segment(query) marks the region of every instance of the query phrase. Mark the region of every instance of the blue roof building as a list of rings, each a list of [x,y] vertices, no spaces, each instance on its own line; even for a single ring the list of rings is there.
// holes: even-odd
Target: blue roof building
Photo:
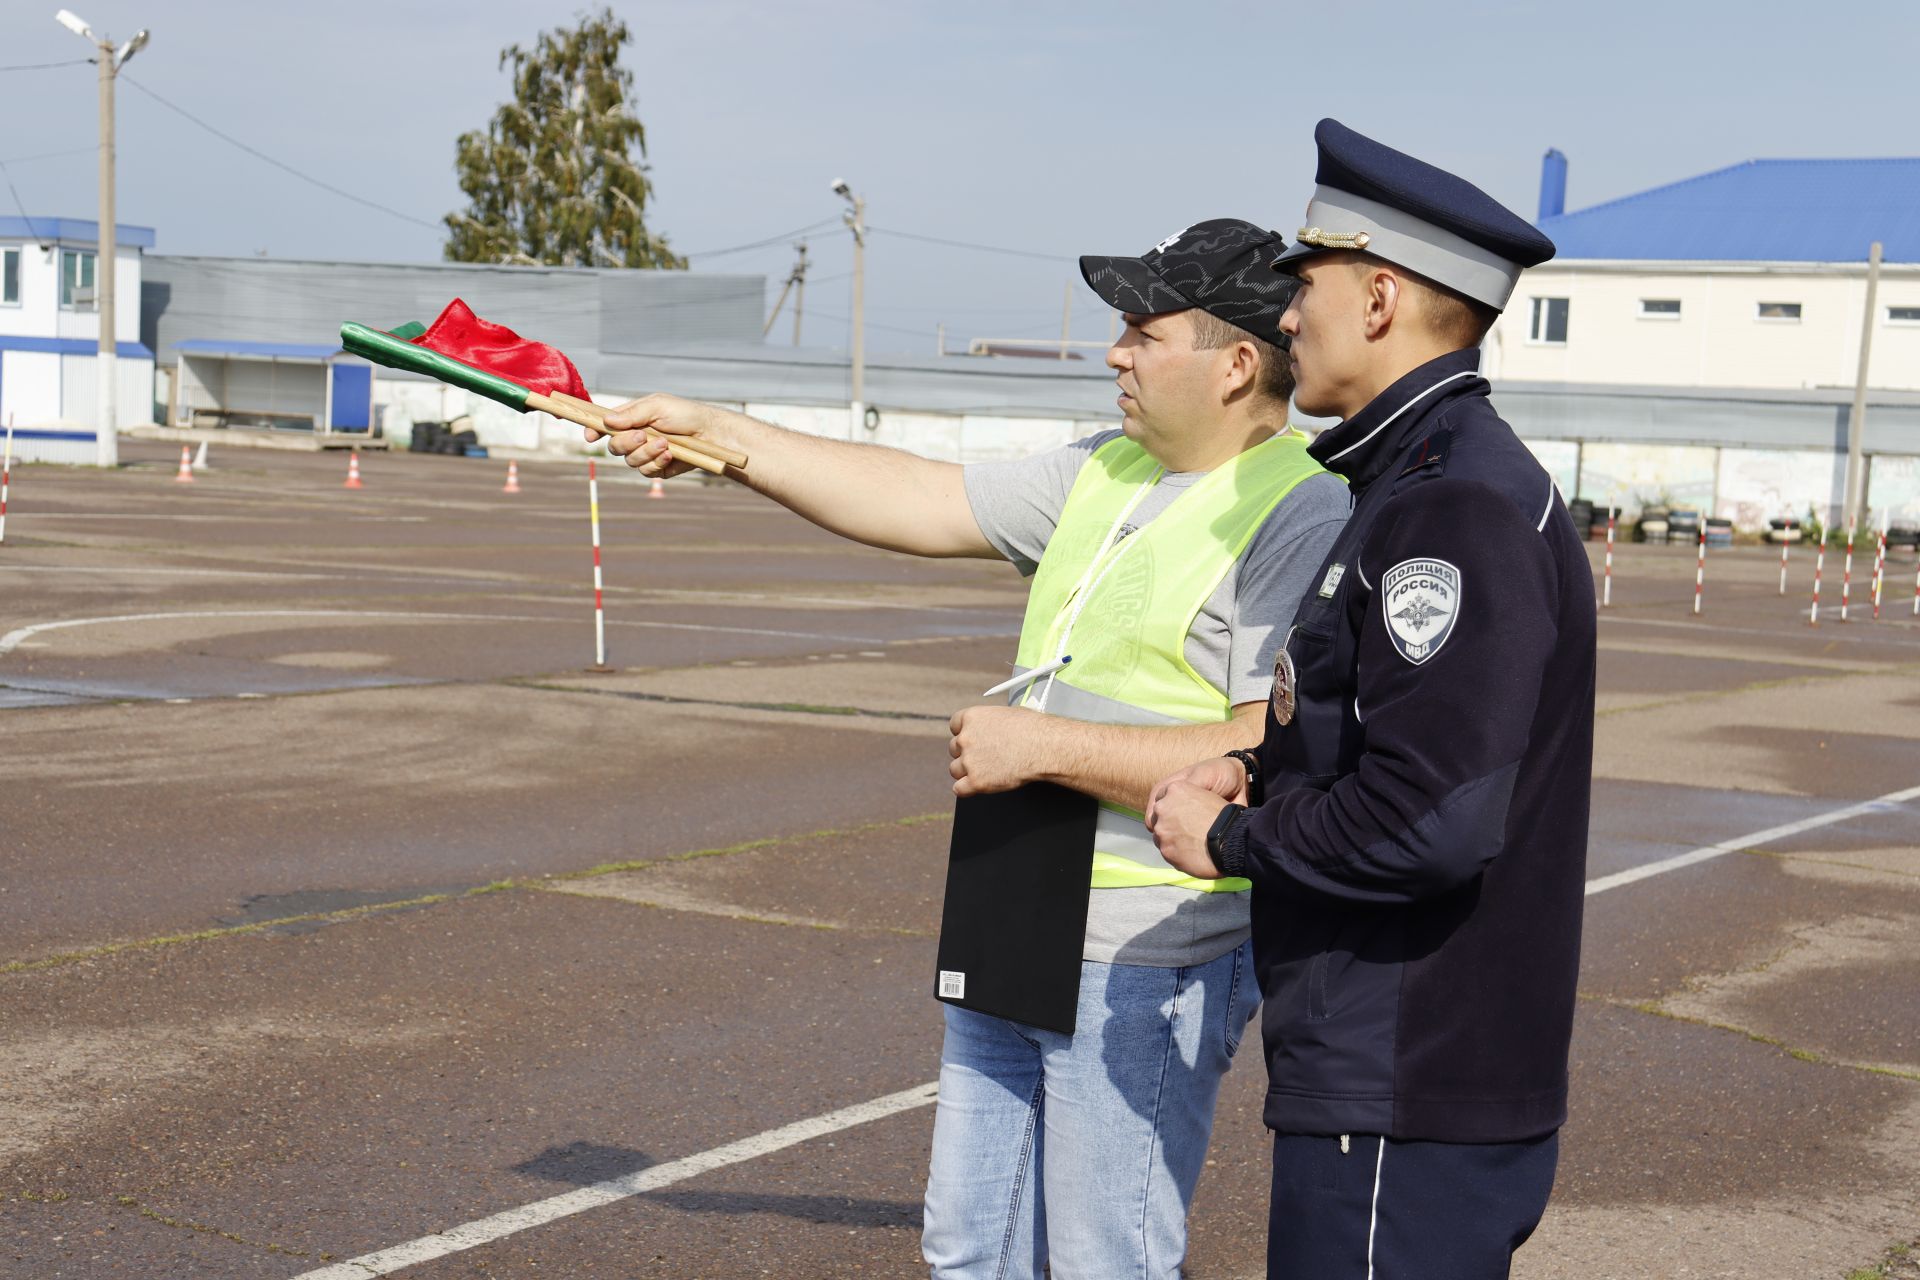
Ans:
[[[1564,212],[1567,163],[1559,151],[1550,151],[1543,166],[1539,227],[1557,243],[1560,259],[1602,260],[1833,263],[1866,262],[1870,243],[1881,241],[1886,262],[1920,264],[1920,158],[1856,159],[1756,159],[1572,212]]]

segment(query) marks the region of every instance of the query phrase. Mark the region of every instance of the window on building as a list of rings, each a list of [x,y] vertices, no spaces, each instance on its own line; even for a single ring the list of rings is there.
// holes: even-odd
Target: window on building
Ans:
[[[1535,297],[1532,301],[1530,340],[1537,343],[1564,344],[1567,340],[1569,308],[1569,298],[1557,298]]]
[[[20,300],[20,250],[16,248],[0,249],[0,304],[17,305]]]
[[[80,310],[96,310],[95,291],[96,254],[89,251],[61,250],[61,282],[60,305],[65,308]]]
[[[1756,319],[1797,322],[1802,319],[1802,304],[1795,302],[1774,302],[1762,301],[1757,304]]]
[[[1920,306],[1892,305],[1887,308],[1887,318],[1889,323],[1900,324],[1920,324]]]
[[[1681,302],[1677,299],[1642,298],[1640,302],[1640,315],[1644,318],[1676,320],[1681,316]]]

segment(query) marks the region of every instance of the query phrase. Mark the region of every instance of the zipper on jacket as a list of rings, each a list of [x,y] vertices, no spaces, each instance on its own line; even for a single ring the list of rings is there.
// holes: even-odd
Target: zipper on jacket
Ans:
[[[1341,1153],[1345,1155],[1350,1153],[1350,1135],[1342,1134],[1339,1139]]]

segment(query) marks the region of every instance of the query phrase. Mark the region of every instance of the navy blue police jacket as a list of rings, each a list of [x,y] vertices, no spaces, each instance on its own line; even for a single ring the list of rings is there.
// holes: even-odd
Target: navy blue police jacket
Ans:
[[[1263,1117],[1273,1131],[1472,1143],[1517,1141],[1548,1134],[1564,1123],[1584,891],[1594,715],[1596,616],[1592,574],[1583,545],[1550,477],[1492,408],[1476,351],[1460,351],[1421,365],[1311,446],[1314,457],[1349,481],[1355,509],[1297,616],[1285,647],[1294,664],[1295,714],[1282,726],[1270,705],[1259,759],[1265,802],[1226,830],[1229,844],[1244,843],[1270,1082]]]

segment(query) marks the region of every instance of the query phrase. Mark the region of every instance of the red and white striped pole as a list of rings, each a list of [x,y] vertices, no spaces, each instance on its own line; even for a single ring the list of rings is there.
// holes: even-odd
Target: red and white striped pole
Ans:
[[[0,461],[0,544],[4,543],[5,526],[8,490],[10,486],[10,466],[14,427],[14,415],[8,414],[5,439],[4,459]]]
[[[1913,613],[1916,618],[1920,618],[1920,567],[1917,567],[1916,572]],[[1920,543],[1916,543],[1916,550],[1920,552]]]
[[[1816,571],[1814,580],[1813,597],[1809,623],[1813,626],[1819,625],[1819,618],[1821,581],[1824,563],[1825,539],[1826,530],[1823,524],[1821,531],[1821,538],[1816,551]]]
[[[1706,538],[1706,523],[1703,515],[1701,522],[1698,546],[1698,555],[1696,573],[1696,587],[1692,612],[1697,616],[1702,612],[1702,608]]]
[[[1610,607],[1611,595],[1611,584],[1616,526],[1616,510],[1610,506],[1608,518],[1604,564],[1602,607]]]
[[[1883,512],[1883,521],[1879,530],[1874,573],[1872,583],[1872,618],[1876,621],[1880,619],[1881,604],[1886,552],[1886,514]]]
[[[1843,623],[1849,621],[1850,581],[1855,537],[1855,523],[1851,518],[1848,529],[1844,567],[1840,618]]]
[[[1779,594],[1786,596],[1788,568],[1788,555],[1790,544],[1789,535],[1792,531],[1791,515],[1788,516],[1789,523],[1781,529],[1781,556],[1779,586]]]
[[[600,527],[600,512],[597,487],[597,468],[595,460],[589,459],[590,518],[592,541],[595,624],[595,668],[606,668],[606,657]]]

